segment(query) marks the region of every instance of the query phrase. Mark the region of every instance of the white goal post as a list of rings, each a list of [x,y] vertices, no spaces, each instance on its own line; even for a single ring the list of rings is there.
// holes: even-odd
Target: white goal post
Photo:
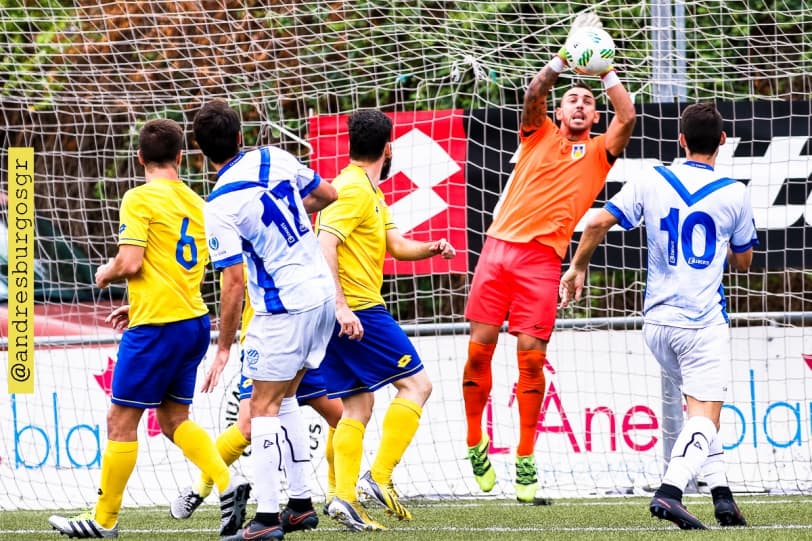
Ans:
[[[447,236],[460,251],[453,262],[387,263],[384,295],[389,309],[411,333],[435,386],[415,441],[394,475],[398,490],[408,497],[481,497],[467,463],[460,379],[468,345],[463,307],[486,227],[512,170],[524,87],[562,44],[577,13],[594,9],[615,41],[617,72],[635,99],[639,121],[626,154],[615,164],[596,209],[642,167],[682,159],[676,139],[680,103],[711,99],[724,114],[729,138],[718,159],[719,173],[747,184],[752,196],[760,243],[752,272],[725,276],[734,372],[732,399],[723,411],[723,433],[733,490],[783,493],[812,492],[812,332],[808,315],[812,308],[812,36],[801,23],[812,19],[812,7],[802,0],[772,1],[756,12],[743,0],[667,1],[631,5],[618,0],[555,2],[298,1],[132,2],[13,0],[0,5],[0,134],[0,191],[12,190],[7,162],[9,147],[35,148],[37,239],[35,247],[35,394],[6,393],[8,352],[0,351],[0,510],[82,507],[95,501],[108,400],[107,377],[116,356],[117,336],[99,321],[121,300],[121,288],[104,297],[92,285],[92,271],[114,254],[121,196],[143,178],[134,156],[139,126],[154,117],[178,120],[189,135],[194,112],[207,100],[222,97],[241,112],[247,145],[278,144],[331,179],[346,159],[345,116],[359,107],[378,107],[395,120],[393,176],[382,186],[401,230],[418,239]],[[642,342],[638,324],[645,281],[643,235],[612,231],[594,258],[587,301],[561,312],[550,346],[547,389],[536,448],[541,494],[553,497],[643,493],[659,482],[679,401],[666,411],[659,369]],[[123,504],[164,505],[195,477],[194,469],[146,416],[139,433],[139,459]],[[513,498],[513,459],[519,420],[512,394],[516,378],[515,341],[505,333],[494,357],[494,391],[487,413],[498,480],[494,495]],[[197,396],[192,416],[214,435],[234,420],[236,362],[216,393]],[[211,171],[191,141],[182,165],[182,175],[201,196],[212,189]],[[324,422],[308,411],[318,495],[325,487]],[[9,278],[6,207],[2,196],[0,242],[0,298]],[[376,410],[367,434],[365,461],[374,453],[382,412]],[[604,123],[612,113],[596,79],[582,79],[596,89]],[[565,71],[550,96],[555,101],[576,77]],[[206,299],[215,310],[216,282],[212,272],[205,285]],[[234,465],[251,476],[249,460]]]

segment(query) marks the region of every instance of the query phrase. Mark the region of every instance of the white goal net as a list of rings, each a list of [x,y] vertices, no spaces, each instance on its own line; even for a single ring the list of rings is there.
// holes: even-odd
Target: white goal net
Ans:
[[[0,385],[0,510],[90,506],[94,502],[106,429],[110,369],[116,358],[116,335],[100,321],[124,296],[121,287],[105,295],[92,286],[94,269],[115,253],[119,205],[124,192],[142,181],[135,155],[139,127],[153,117],[175,118],[190,133],[193,114],[207,99],[224,98],[242,114],[246,145],[279,144],[330,179],[346,161],[346,115],[359,107],[376,107],[391,115],[395,124],[393,175],[382,185],[401,231],[417,239],[448,237],[459,250],[454,262],[386,263],[385,297],[390,310],[412,335],[435,386],[417,437],[394,476],[398,490],[408,497],[480,497],[467,462],[461,376],[468,346],[463,304],[491,214],[512,170],[524,87],[562,44],[577,12],[593,8],[615,40],[617,69],[638,107],[638,125],[625,155],[615,164],[596,209],[643,166],[680,159],[676,137],[680,103],[714,100],[726,118],[729,138],[718,160],[719,171],[749,185],[760,239],[752,272],[726,276],[725,285],[732,325],[734,376],[731,402],[723,409],[723,433],[732,488],[742,492],[812,492],[812,273],[807,263],[812,253],[812,6],[804,0],[767,1],[756,10],[745,0],[625,2],[445,1],[109,1],[7,0],[0,5],[0,162],[0,191],[13,190],[7,159],[9,147],[35,148],[36,259],[35,394],[8,393],[7,350]],[[662,386],[659,369],[642,342],[638,324],[645,281],[643,235],[612,232],[593,260],[588,299],[561,314],[550,345],[547,389],[536,447],[541,494],[556,497],[639,493],[660,482],[676,402]],[[194,467],[157,431],[154,419],[146,414],[139,433],[140,457],[125,496],[124,505],[164,505],[195,478]],[[512,390],[516,380],[515,341],[505,334],[494,357],[494,391],[486,414],[498,480],[495,495],[513,498],[513,464],[519,421]],[[192,416],[214,435],[235,419],[236,360],[218,391],[195,402]],[[210,191],[213,178],[199,150],[188,148],[181,173],[201,196]],[[324,422],[310,413],[316,494],[325,490]],[[0,295],[15,271],[9,265],[5,202],[2,207]],[[365,461],[375,453],[382,411],[376,410],[367,433]],[[216,311],[214,274],[205,283],[206,301]],[[554,101],[574,78],[565,71],[551,97]],[[584,79],[595,88],[607,118],[611,113],[597,80]],[[8,331],[7,291],[0,309]],[[249,460],[234,465],[251,476]]]

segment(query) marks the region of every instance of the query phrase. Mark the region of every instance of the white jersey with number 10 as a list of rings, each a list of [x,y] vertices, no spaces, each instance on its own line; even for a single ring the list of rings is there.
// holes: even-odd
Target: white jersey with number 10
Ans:
[[[728,322],[722,279],[729,247],[735,252],[745,251],[758,244],[750,199],[745,185],[733,179],[719,176],[709,164],[689,161],[666,167],[660,166],[645,170],[641,176],[630,181],[604,207],[617,218],[624,229],[631,229],[644,221],[646,225],[648,261],[643,313],[646,322],[689,328],[697,328]]]

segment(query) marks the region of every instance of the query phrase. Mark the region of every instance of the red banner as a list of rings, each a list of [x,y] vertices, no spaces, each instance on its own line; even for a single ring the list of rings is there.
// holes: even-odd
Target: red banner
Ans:
[[[398,275],[448,273],[464,273],[468,271],[465,173],[467,138],[465,133],[462,110],[443,110],[389,113],[394,125],[392,146],[393,154],[391,174],[380,186],[395,222],[403,235],[413,239],[425,241],[446,238],[457,249],[457,257],[451,261],[436,257],[420,261],[397,261],[388,256],[384,266],[384,274]],[[311,167],[326,179],[331,180],[349,163],[347,127],[347,115],[329,115],[310,118],[310,142],[313,148]]]

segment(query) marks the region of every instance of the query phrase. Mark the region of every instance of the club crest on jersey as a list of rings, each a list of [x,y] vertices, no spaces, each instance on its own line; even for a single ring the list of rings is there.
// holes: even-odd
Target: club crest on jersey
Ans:
[[[582,158],[585,154],[586,145],[582,143],[578,144],[573,144],[571,151],[571,159],[578,159]]]

